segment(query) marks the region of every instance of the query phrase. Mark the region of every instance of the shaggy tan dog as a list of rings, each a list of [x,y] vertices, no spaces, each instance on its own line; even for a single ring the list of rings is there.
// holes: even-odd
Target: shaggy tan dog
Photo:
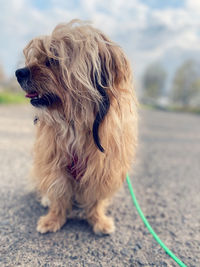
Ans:
[[[114,231],[114,224],[112,218],[106,216],[106,208],[108,201],[121,186],[132,164],[137,144],[137,119],[136,100],[133,89],[131,68],[128,61],[121,48],[113,42],[101,32],[85,22],[74,20],[67,24],[59,24],[54,30],[50,36],[44,36],[33,39],[24,50],[26,61],[26,67],[15,71],[18,81],[35,108],[37,133],[34,151],[33,175],[36,188],[43,202],[48,199],[49,210],[47,215],[41,217],[38,222],[37,229],[40,233],[54,232],[60,229],[64,224],[72,206],[74,200],[85,209],[87,218],[95,233],[110,233]]]

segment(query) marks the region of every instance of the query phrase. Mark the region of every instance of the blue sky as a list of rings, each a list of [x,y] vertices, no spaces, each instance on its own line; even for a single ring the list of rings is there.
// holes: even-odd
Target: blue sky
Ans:
[[[27,42],[36,36],[50,33],[59,22],[67,22],[74,18],[77,18],[92,21],[93,25],[99,28],[111,37],[115,41],[119,43],[128,55],[133,66],[134,72],[136,79],[141,76],[146,66],[152,62],[161,61],[171,72],[186,59],[192,57],[199,58],[200,46],[200,0],[134,0],[130,1],[118,0],[76,0],[72,1],[62,0],[0,0],[1,12],[0,21],[1,25],[0,32],[1,36],[0,49],[0,62],[4,67],[6,74],[11,77],[22,58],[22,51]]]
[[[32,0],[31,3],[34,7],[40,10],[46,10],[51,8],[54,7],[54,2],[50,0]],[[72,1],[68,1],[62,2],[61,6],[63,7],[61,8],[68,8],[73,9],[77,7],[78,5],[79,7],[81,3],[79,2],[82,2],[78,0],[74,0]],[[59,1],[57,1],[57,5],[59,6]]]
[[[44,1],[38,0],[34,0],[36,1],[32,1],[32,5],[40,10],[44,10],[48,8],[48,2],[50,1],[46,0],[42,0]]]
[[[166,0],[168,1],[164,0],[143,0],[142,2],[152,8],[158,9],[173,8],[179,8],[184,6],[185,2],[184,0]]]
[[[183,0],[169,0],[165,1],[159,0],[142,0],[141,2],[146,5],[152,8],[156,9],[175,8],[179,8],[184,6],[185,1]],[[42,0],[44,1],[38,0],[33,0],[32,3],[32,5],[40,10],[44,10],[49,8],[52,6],[52,2],[48,0]],[[65,5],[67,6],[65,7],[73,8],[77,7],[79,5],[81,1],[77,0],[73,0],[75,1],[66,1]],[[59,4],[59,1],[58,2]]]

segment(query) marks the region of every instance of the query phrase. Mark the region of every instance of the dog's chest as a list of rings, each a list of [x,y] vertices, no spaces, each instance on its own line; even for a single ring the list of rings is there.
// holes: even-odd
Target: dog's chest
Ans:
[[[80,135],[82,134],[75,131],[74,124],[68,124],[63,122],[60,118],[56,117],[56,123],[48,123],[42,120],[38,116],[34,118],[34,123],[38,129],[38,139],[37,146],[39,151],[45,142],[46,149],[43,149],[43,158],[47,158],[47,162],[51,161],[57,164],[56,168],[63,168],[63,165],[65,165],[66,172],[70,173],[73,178],[78,182],[82,178],[86,170],[87,166],[87,158],[85,159],[80,151],[84,150],[82,146],[86,141],[86,134],[82,138]]]
[[[80,180],[83,176],[86,170],[87,166],[87,159],[83,161],[84,160],[80,160],[76,154],[74,154],[71,160],[71,163],[67,166],[67,170],[76,181],[80,181]]]

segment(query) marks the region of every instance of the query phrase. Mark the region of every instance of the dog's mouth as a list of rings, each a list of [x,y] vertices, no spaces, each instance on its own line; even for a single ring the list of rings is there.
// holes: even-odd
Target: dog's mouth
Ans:
[[[56,95],[52,93],[44,94],[42,95],[35,91],[31,91],[26,94],[25,97],[30,99],[30,103],[35,107],[39,107],[37,108],[44,107],[48,107],[54,104],[56,104],[60,102],[60,98]]]
[[[39,94],[35,91],[33,91],[28,93],[24,96],[27,98],[34,99],[38,99],[39,98]]]
[[[51,103],[50,99],[48,98],[50,97],[39,95],[39,93],[35,91],[30,91],[32,92],[28,92],[25,96],[25,97],[30,99],[30,103],[34,106],[36,107],[49,106]]]
[[[27,90],[27,86],[25,86],[22,84],[21,86],[24,91],[26,91],[26,93],[25,97],[30,99],[30,103],[35,107],[39,108],[44,107],[48,107],[56,103],[60,102],[60,98],[56,95],[52,93],[48,93],[42,94],[38,92],[35,90]]]

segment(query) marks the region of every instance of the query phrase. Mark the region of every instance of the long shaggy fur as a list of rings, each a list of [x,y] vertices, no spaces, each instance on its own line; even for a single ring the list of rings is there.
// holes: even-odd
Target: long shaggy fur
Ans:
[[[121,48],[100,31],[89,24],[76,20],[74,20],[67,24],[59,24],[54,30],[50,36],[44,36],[33,39],[25,48],[26,66],[30,71],[30,79],[26,86],[26,90],[37,91],[40,96],[46,96],[47,100],[49,95],[56,96],[57,101],[50,101],[48,106],[35,108],[38,119],[36,126],[37,131],[34,152],[33,175],[36,188],[42,197],[49,197],[49,213],[39,219],[37,230],[42,233],[49,231],[57,231],[66,221],[66,212],[70,211],[73,199],[85,208],[88,220],[93,226],[95,232],[111,233],[114,229],[114,225],[111,219],[106,216],[105,211],[108,201],[121,186],[133,162],[137,143],[137,101],[133,89],[132,72],[128,61]],[[101,112],[105,101],[104,96],[100,92],[101,88],[106,93],[109,103],[106,114],[99,122],[98,129],[99,144],[104,150],[104,154],[95,142],[93,133],[94,121]]]

